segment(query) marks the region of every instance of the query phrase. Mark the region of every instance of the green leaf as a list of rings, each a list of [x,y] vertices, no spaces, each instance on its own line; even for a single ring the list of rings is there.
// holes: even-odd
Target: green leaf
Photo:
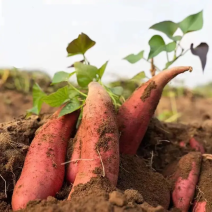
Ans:
[[[156,56],[163,51],[164,51],[166,45],[163,39],[160,35],[154,35],[149,41],[150,50],[149,54],[148,59],[150,59]]]
[[[150,29],[153,29],[164,33],[169,37],[171,38],[176,31],[178,27],[178,24],[175,23],[171,21],[162,21],[164,22],[160,22],[155,24],[150,27]]]
[[[167,68],[175,62],[177,58],[175,59],[174,59],[171,61],[167,62],[164,69],[163,70],[167,69]]]
[[[132,64],[137,62],[143,58],[144,51],[143,50],[137,54],[131,54],[127,56],[124,58],[123,59],[128,61],[128,62],[132,63]]]
[[[84,55],[86,51],[92,47],[96,44],[96,42],[90,39],[86,34],[82,33],[78,36],[79,37],[75,39],[70,43],[69,43],[66,49],[68,54],[68,56],[72,56],[75,55],[80,54]]]
[[[149,41],[150,50],[149,54],[148,59],[150,59],[156,56],[163,51],[170,52],[174,51],[176,47],[176,43],[174,42],[172,42],[166,45],[163,39],[160,35],[154,35]]]
[[[130,81],[132,81],[138,83],[143,79],[146,77],[145,73],[146,72],[142,71],[140,72],[130,79]]]
[[[172,42],[166,45],[166,52],[171,52],[175,50],[176,46],[176,42]]]
[[[62,71],[55,73],[53,77],[51,85],[66,81],[70,80],[68,79],[76,72],[69,73]]]
[[[59,89],[55,92],[49,95],[44,97],[43,100],[46,103],[52,107],[57,107],[61,105],[70,98],[69,94],[73,92],[72,97],[72,98],[78,94],[77,93],[73,88],[72,90],[69,86],[65,86],[65,87]],[[74,93],[74,96],[73,95]]]
[[[74,65],[77,77],[78,84],[82,87],[85,87],[97,77],[96,75],[98,74],[98,70],[95,66],[79,63],[81,62],[78,62],[74,63]]]
[[[27,116],[33,114],[34,114],[38,115],[40,111],[37,105],[32,108],[28,110],[27,111]]]
[[[35,102],[39,100],[38,99],[44,96],[46,96],[46,94],[45,94],[37,83],[36,82],[33,86],[33,92],[32,90],[33,96],[33,103],[37,103]]]
[[[72,98],[74,99],[71,99],[69,103],[66,104],[60,112],[59,117],[60,117],[67,114],[71,113],[79,109],[82,105],[77,98]]]
[[[103,75],[105,71],[106,67],[108,63],[108,61],[106,61],[98,70],[99,77],[102,78]]]
[[[172,40],[176,41],[180,41],[182,38],[182,36],[175,36],[171,38]]]
[[[203,11],[200,11],[200,12],[189,16],[185,18],[185,19],[178,23],[178,24],[180,28],[184,34],[194,31],[198,31],[198,30],[202,29],[203,25]]]
[[[38,115],[41,109],[43,101],[42,98],[46,96],[46,94],[45,94],[37,83],[36,82],[33,86],[33,92],[32,90],[33,100],[33,108],[32,108],[26,111],[29,113],[34,113]]]
[[[73,99],[71,98],[78,96],[76,95],[80,95],[79,94],[76,90],[71,87],[69,87],[68,90],[68,95],[69,99]]]
[[[123,92],[124,88],[123,90],[123,87],[119,86],[115,87],[110,88],[110,90],[116,95],[121,96]]]

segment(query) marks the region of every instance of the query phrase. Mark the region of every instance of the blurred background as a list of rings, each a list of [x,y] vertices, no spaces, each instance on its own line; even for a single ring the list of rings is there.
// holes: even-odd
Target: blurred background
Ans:
[[[212,0],[186,0],[182,1],[172,0],[151,0],[147,1],[141,0],[32,0],[0,0],[0,64],[1,72],[0,97],[2,101],[0,107],[1,114],[0,121],[8,121],[25,113],[26,110],[32,107],[31,84],[30,80],[36,78],[43,88],[51,92],[48,87],[52,76],[58,71],[70,71],[68,67],[74,62],[82,59],[82,56],[67,57],[66,46],[82,32],[87,34],[92,40],[96,41],[96,45],[87,52],[86,56],[92,64],[99,67],[108,60],[109,61],[103,81],[107,83],[121,81],[131,78],[141,71],[145,71],[146,76],[151,77],[150,71],[150,64],[144,60],[131,64],[122,58],[132,53],[136,54],[145,49],[144,56],[148,57],[149,48],[148,41],[155,34],[162,35],[162,33],[149,29],[153,24],[167,20],[179,22],[189,15],[203,11],[204,24],[202,29],[185,35],[181,44],[187,50],[192,42],[196,46],[205,41],[210,47],[212,43],[212,27],[211,23],[212,17]],[[209,49],[205,70],[203,74],[200,59],[189,52],[184,56],[178,59],[172,66],[182,65],[189,65],[193,67],[193,72],[178,76],[169,86],[179,86],[165,91],[156,112],[156,116],[162,121],[197,122],[212,115],[211,103],[212,85],[212,53]],[[154,59],[154,63],[162,70],[166,61],[166,54],[163,52]],[[54,110],[44,105],[42,112],[48,112]],[[163,36],[165,42],[170,42],[169,38]],[[178,30],[175,34],[181,34]],[[4,70],[9,70],[9,78],[8,72]]]

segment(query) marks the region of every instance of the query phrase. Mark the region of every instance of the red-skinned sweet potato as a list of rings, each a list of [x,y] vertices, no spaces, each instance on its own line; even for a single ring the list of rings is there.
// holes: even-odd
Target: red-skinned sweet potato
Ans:
[[[189,143],[192,149],[196,149],[194,150],[201,152],[203,155],[205,152],[205,150],[202,144],[193,137],[189,140]]]
[[[81,133],[83,127],[80,127],[80,125],[74,139],[73,140],[72,154],[70,162],[68,164],[66,172],[66,180],[69,184],[73,184],[76,177],[76,175],[78,171],[78,164],[81,158],[81,152],[82,138],[80,136],[82,135],[82,131]]]
[[[183,67],[175,67],[161,72],[142,85],[137,89],[133,93],[120,108],[118,114],[118,120],[119,128],[121,132],[120,143],[120,152],[126,154],[136,154],[138,148],[148,127],[150,120],[154,113],[160,99],[164,86],[172,79],[179,74],[192,69],[190,66],[185,66]]]
[[[80,184],[84,184],[90,181],[92,177],[104,176],[108,178],[112,185],[116,185],[117,184],[119,169],[119,135],[117,121],[112,101],[105,89],[97,82],[91,82],[89,85],[89,90],[85,105],[83,109],[83,114],[82,121],[79,128],[80,128],[77,135],[81,142],[80,149],[81,147],[81,159],[78,163],[78,171],[71,191],[69,195],[68,199],[71,199],[71,195],[75,187]]]
[[[195,193],[195,189],[199,178],[200,168],[201,168],[202,156],[200,152],[190,152],[182,157],[179,161],[175,171],[173,175],[170,178],[173,184],[172,198],[174,206],[175,207],[179,209],[183,212],[188,212],[189,209],[191,205],[190,205],[193,200],[194,195]]]
[[[65,172],[65,166],[60,164],[65,161],[65,159],[67,144],[72,132],[74,132],[76,123],[79,115],[79,111],[74,112],[58,118],[58,115],[63,106],[56,111],[53,115],[39,130],[35,136],[31,144],[27,153],[21,175],[15,186],[13,193],[12,200],[12,206],[13,210],[18,210],[26,207],[27,203],[32,200],[39,199],[45,199],[49,196],[54,196],[61,188],[63,183]]]
[[[194,203],[193,210],[191,211],[196,212],[208,212],[212,211],[212,203],[211,205],[212,199],[211,193],[212,189],[212,182],[211,178],[212,174],[212,154],[202,154],[203,157],[201,169],[199,180],[196,190],[195,202]]]

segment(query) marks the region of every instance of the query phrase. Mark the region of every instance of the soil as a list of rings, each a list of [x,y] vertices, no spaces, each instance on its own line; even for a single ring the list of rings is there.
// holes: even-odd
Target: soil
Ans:
[[[212,103],[212,98],[206,98],[195,96],[191,95],[193,96],[181,96],[176,98],[176,102],[177,112],[181,113],[181,115],[176,122],[180,123],[189,124],[193,123],[196,124],[200,123],[201,124],[204,120],[212,118],[212,111],[211,107]],[[166,97],[162,97],[156,111],[157,116],[158,115],[164,111],[166,110],[171,111],[172,109],[170,98]]]
[[[12,118],[17,118],[25,114],[28,109],[32,108],[32,96],[33,95],[20,92],[13,90],[7,90],[1,91],[0,89],[0,100],[1,98],[0,104],[0,108],[1,114],[0,119],[0,123],[10,121],[14,119]],[[42,108],[42,109],[41,113],[50,113],[55,111],[55,108],[50,108],[48,105],[44,104]]]
[[[203,145],[207,154],[212,154],[212,112],[211,107],[212,99],[204,99],[200,98],[192,99],[180,97],[176,100],[179,111],[184,115],[179,118],[180,123],[164,123],[155,118],[151,119],[148,129],[138,151],[136,156],[121,155],[118,184],[117,187],[113,187],[106,178],[98,177],[93,179],[85,185],[79,185],[72,194],[71,201],[66,200],[71,188],[65,181],[62,188],[55,197],[48,197],[47,200],[38,200],[30,202],[24,212],[57,211],[84,211],[101,211],[106,212],[113,211],[117,212],[128,211],[132,212],[137,211],[158,212],[167,211],[178,212],[178,209],[173,208],[172,203],[169,204],[170,194],[172,188],[171,183],[168,179],[167,169],[171,174],[181,157],[194,150],[189,147],[189,140],[192,136]],[[54,110],[45,105],[42,110],[42,114],[38,116],[34,115],[27,119],[23,116],[28,108],[32,108],[32,100],[30,96],[13,90],[5,90],[0,93],[1,100],[0,107],[1,115],[0,122],[0,211],[11,212],[11,198],[14,186],[20,175],[28,148],[36,132],[50,116]],[[168,98],[163,97],[160,102],[156,112],[171,108],[170,103]],[[204,173],[202,178],[209,179],[210,171]],[[204,168],[210,164],[204,163],[202,172],[209,169]],[[209,193],[205,192],[208,196],[206,197],[209,202],[212,199]],[[201,185],[203,190],[210,186],[207,184]],[[72,149],[73,139],[70,139],[69,147]],[[179,145],[182,140],[186,145],[183,147]]]

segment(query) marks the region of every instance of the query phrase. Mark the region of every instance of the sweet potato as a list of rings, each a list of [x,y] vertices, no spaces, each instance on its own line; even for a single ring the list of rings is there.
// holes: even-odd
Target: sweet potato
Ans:
[[[62,106],[53,114],[52,118],[47,121],[39,130],[35,136],[31,144],[27,153],[21,175],[15,186],[13,193],[12,200],[12,206],[13,210],[17,210],[25,207],[29,201],[37,199],[44,199],[50,196],[54,196],[59,191],[62,186],[64,178],[65,172],[65,166],[60,164],[65,161],[66,150],[68,141],[70,139],[71,133],[75,130],[75,126],[79,115],[79,111],[74,112],[58,118],[58,114],[63,106]]]
[[[174,173],[171,177],[172,183],[173,183],[173,187],[172,198],[174,206],[175,207],[179,209],[183,212],[187,212],[189,209],[195,193],[195,189],[199,178],[200,168],[201,168],[202,154],[199,152],[190,152],[182,157],[179,161],[179,162]]]
[[[194,203],[193,210],[191,211],[196,212],[211,212],[212,210],[212,198],[211,194],[212,188],[212,178],[211,180],[212,172],[212,154],[202,154],[203,157],[201,169],[199,180],[196,190],[195,202]]]
[[[202,202],[196,202],[195,200],[194,205],[192,212],[207,212],[206,209],[206,201]],[[210,212],[210,210],[207,211]]]
[[[73,187],[69,195],[68,199],[70,199],[75,187],[79,184],[84,184],[90,181],[92,177],[104,176],[108,178],[112,185],[116,185],[117,184],[119,169],[119,137],[118,126],[115,112],[113,104],[110,97],[106,91],[99,83],[95,82],[91,82],[88,87],[89,89],[88,94],[85,105],[83,111],[82,121],[79,127],[78,135],[81,142],[81,160],[78,161],[78,171],[74,182]]]
[[[193,137],[189,140],[189,143],[192,149],[196,149],[194,150],[201,152],[203,155],[205,152],[205,150],[202,144]]]
[[[78,171],[78,165],[79,161],[81,158],[81,150],[82,138],[79,136],[82,135],[82,130],[83,126],[81,127],[79,127],[77,132],[73,140],[72,155],[69,163],[68,164],[66,172],[66,180],[69,184],[73,184],[76,177],[76,175]]]
[[[180,141],[179,144],[180,147],[186,147],[186,142],[184,141]]]
[[[120,152],[126,154],[136,154],[138,148],[140,144],[147,129],[150,120],[154,113],[160,99],[164,86],[173,78],[179,74],[184,72],[188,70],[192,71],[192,67],[186,66],[184,67],[177,67],[162,71],[158,74],[142,85],[137,89],[134,92],[129,99],[127,99],[125,103],[120,107],[118,115],[118,120],[119,128],[121,132],[120,143]]]

